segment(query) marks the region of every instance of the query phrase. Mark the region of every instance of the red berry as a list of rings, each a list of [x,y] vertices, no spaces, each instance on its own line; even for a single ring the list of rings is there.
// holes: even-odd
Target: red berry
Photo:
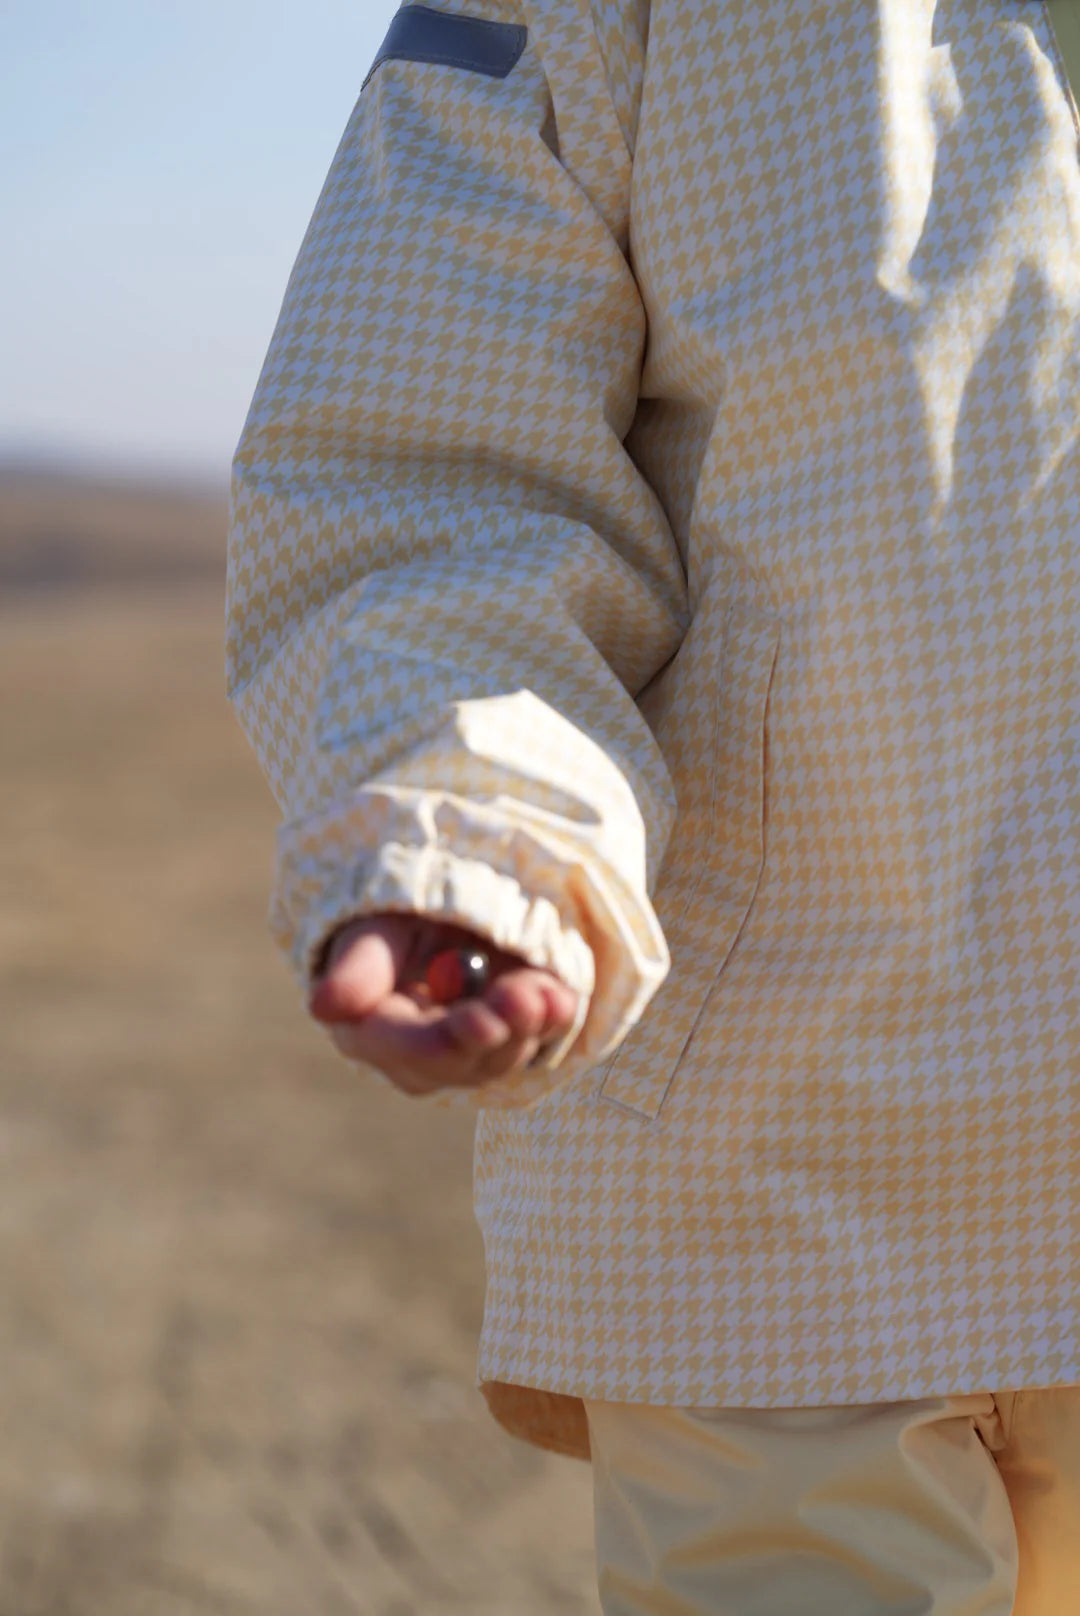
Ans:
[[[437,1004],[448,1004],[453,1002],[460,996],[464,983],[464,979],[458,950],[446,950],[434,956],[427,966],[426,981],[433,998]]]
[[[485,990],[490,976],[490,964],[486,954],[476,949],[458,948],[441,951],[429,963],[424,977],[435,1003],[445,1005],[460,999],[481,996]]]

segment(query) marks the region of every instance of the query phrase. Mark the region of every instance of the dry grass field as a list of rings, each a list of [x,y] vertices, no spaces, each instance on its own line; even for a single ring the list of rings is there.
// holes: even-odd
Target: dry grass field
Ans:
[[[191,486],[159,487],[155,483],[8,464],[0,458],[0,591],[70,591],[108,582],[115,590],[152,582],[170,584],[198,579],[218,580],[224,577],[223,525],[226,517],[220,493]]]
[[[472,1383],[482,1301],[482,1256],[469,1202],[471,1122],[398,1097],[342,1063],[304,1013],[264,928],[275,811],[222,694],[222,595],[210,525],[195,567],[182,514],[141,512],[159,555],[126,571],[93,524],[78,528],[79,499],[66,490],[66,589],[56,589],[33,563],[25,509],[0,527],[0,1227],[0,1616],[584,1616],[597,1610],[591,1584],[589,1469],[513,1443],[493,1425]]]

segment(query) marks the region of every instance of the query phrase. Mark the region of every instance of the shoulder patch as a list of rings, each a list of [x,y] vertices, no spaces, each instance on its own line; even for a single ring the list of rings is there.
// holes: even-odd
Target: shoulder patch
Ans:
[[[440,11],[420,4],[405,4],[395,15],[385,39],[364,81],[363,90],[383,61],[396,60],[451,66],[497,78],[507,77],[523,53],[527,40],[527,30],[525,26]]]

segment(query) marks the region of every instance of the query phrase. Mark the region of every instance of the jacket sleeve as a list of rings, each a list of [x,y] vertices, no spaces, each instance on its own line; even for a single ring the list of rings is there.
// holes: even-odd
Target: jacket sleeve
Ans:
[[[648,896],[675,814],[669,774],[634,698],[677,649],[687,623],[684,571],[662,507],[622,446],[636,407],[646,319],[625,252],[630,156],[591,8],[570,3],[525,9],[479,2],[466,17],[529,28],[526,49],[504,79],[455,63],[385,59],[363,89],[302,245],[235,460],[228,585],[228,693],[282,809],[270,927],[305,985],[333,931],[351,916],[403,909],[466,925],[561,977],[583,996],[578,1022],[542,1067],[478,1091],[478,1105],[524,1104],[616,1047],[664,978],[670,957]]]

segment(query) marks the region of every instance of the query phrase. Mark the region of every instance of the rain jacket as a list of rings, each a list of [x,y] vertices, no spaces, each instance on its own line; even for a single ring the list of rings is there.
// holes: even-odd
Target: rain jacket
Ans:
[[[585,1451],[579,1398],[732,1406],[822,1405],[1080,1381],[1080,189],[1076,113],[1060,50],[1076,12],[1023,0],[446,0],[402,10],[362,92],[301,249],[236,460],[228,612],[229,692],[282,807],[271,927],[305,983],[333,929],[353,915],[400,908],[466,924],[579,989],[583,1013],[544,1066],[480,1090],[475,1186],[489,1275],[479,1375],[498,1418],[539,1444]]]

